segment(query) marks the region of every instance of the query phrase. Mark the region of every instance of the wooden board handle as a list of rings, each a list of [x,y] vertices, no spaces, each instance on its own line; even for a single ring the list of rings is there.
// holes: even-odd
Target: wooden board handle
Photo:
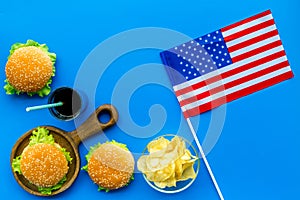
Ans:
[[[118,113],[115,107],[109,104],[105,104],[100,106],[90,115],[88,119],[75,130],[69,133],[77,146],[81,143],[80,142],[91,136],[104,130],[112,126],[117,122],[118,118]],[[98,116],[102,113],[107,113],[110,115],[110,119],[107,123],[103,123],[99,121]]]

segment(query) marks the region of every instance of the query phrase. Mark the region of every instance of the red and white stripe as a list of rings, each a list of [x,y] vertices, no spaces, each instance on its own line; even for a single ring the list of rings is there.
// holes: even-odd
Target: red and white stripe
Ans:
[[[232,64],[189,81],[180,84],[173,87],[176,95],[181,106],[183,113],[186,118],[196,115],[241,97],[263,89],[287,79],[292,78],[293,74],[290,67],[270,10],[264,12],[224,28],[221,30],[229,52],[233,62]]]

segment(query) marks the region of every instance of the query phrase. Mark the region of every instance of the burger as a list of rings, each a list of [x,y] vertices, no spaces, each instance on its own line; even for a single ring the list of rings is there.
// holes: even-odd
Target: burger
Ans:
[[[50,85],[52,81],[52,78],[55,74],[55,69],[54,65],[56,60],[56,54],[49,52],[46,44],[40,44],[32,40],[28,40],[25,44],[20,43],[16,43],[11,46],[10,53],[5,69],[6,77],[6,84],[4,87],[6,94],[17,94],[26,93],[30,96],[37,94],[41,97],[50,94]]]
[[[71,163],[72,159],[67,151],[54,141],[53,135],[49,134],[49,132],[46,128],[42,128],[38,127],[37,129],[33,131],[28,145],[23,151],[21,155],[13,159],[12,164],[13,171],[23,175],[29,182],[37,187],[39,192],[42,194],[50,195],[52,191],[57,190],[61,188],[63,184],[67,180],[66,175],[68,171],[69,167],[69,163]]]
[[[134,159],[132,155],[128,149],[125,144],[119,143],[113,140],[113,141],[102,144],[99,144],[91,148],[89,152],[86,156],[87,161],[87,165],[82,168],[82,169],[86,170],[89,176],[94,183],[98,185],[98,190],[105,190],[106,192],[127,186],[133,179],[134,165]]]

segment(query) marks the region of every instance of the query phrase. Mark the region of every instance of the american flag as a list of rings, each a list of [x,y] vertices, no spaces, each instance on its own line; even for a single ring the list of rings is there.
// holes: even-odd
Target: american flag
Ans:
[[[187,118],[205,112],[223,104],[273,85],[285,80],[294,77],[290,67],[271,12],[272,11],[268,10],[261,13],[218,30],[180,45],[160,53],[170,79],[184,115]]]

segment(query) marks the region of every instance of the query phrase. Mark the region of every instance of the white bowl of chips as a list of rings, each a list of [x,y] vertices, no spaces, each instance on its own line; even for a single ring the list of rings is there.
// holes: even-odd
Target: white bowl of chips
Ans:
[[[158,137],[148,143],[137,163],[138,170],[142,172],[145,180],[152,188],[160,192],[167,193],[176,193],[184,190],[188,188],[194,181],[198,174],[200,166],[200,160],[197,151],[193,145],[183,137],[171,134],[167,134]]]

